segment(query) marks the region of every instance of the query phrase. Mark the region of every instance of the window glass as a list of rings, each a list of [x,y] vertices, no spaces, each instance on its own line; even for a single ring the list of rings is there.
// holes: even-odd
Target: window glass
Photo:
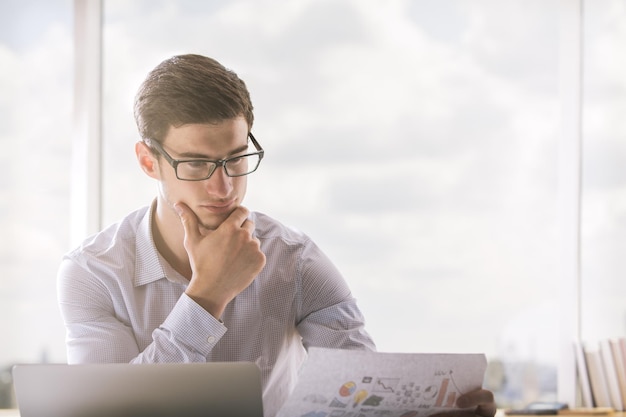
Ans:
[[[193,52],[212,56],[234,70],[247,82],[255,107],[254,134],[267,152],[260,168],[249,179],[247,205],[308,233],[323,249],[345,275],[366,316],[368,327],[381,351],[486,352],[490,363],[487,385],[497,392],[499,406],[518,405],[537,399],[555,399],[556,388],[558,244],[556,186],[559,125],[558,72],[558,2],[541,0],[481,1],[309,1],[247,0],[207,2],[186,1],[106,0],[104,24],[104,140],[104,218],[107,225],[137,207],[148,204],[158,189],[140,170],[134,158],[133,145],[138,138],[132,115],[132,99],[145,74],[162,60],[174,54]]]
[[[582,253],[582,340],[590,345],[601,339],[622,337],[626,336],[626,309],[625,305],[626,283],[624,276],[626,269],[626,258],[623,251],[626,245],[626,123],[624,116],[626,112],[626,61],[623,57],[623,49],[626,38],[626,4],[622,1],[607,1],[601,2],[585,1],[584,48],[583,156]]]
[[[0,408],[12,406],[9,366],[18,362],[65,361],[64,331],[56,303],[55,277],[62,254],[69,249],[69,199],[72,104],[72,3],[68,0],[27,0],[18,2],[3,1],[0,5],[0,161],[4,173],[0,176],[0,218],[2,233],[0,244],[0,329]]]

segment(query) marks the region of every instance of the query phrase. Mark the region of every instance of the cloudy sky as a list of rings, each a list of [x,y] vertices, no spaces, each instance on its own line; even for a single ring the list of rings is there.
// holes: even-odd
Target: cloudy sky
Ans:
[[[495,354],[499,345],[492,326],[503,327],[522,309],[533,308],[553,296],[556,274],[556,145],[558,138],[558,17],[555,5],[543,2],[477,3],[457,2],[301,1],[277,8],[274,2],[262,2],[210,3],[206,10],[179,2],[162,2],[156,7],[134,2],[131,11],[125,2],[112,2],[105,31],[106,98],[105,131],[111,167],[109,193],[119,195],[120,187],[135,187],[120,166],[121,155],[127,155],[129,168],[137,172],[130,147],[136,138],[131,111],[132,94],[147,71],[163,59],[174,53],[197,52],[216,57],[247,81],[256,107],[255,133],[268,152],[261,169],[251,180],[248,204],[309,233],[336,261],[361,301],[382,350],[489,350]],[[136,201],[107,198],[110,222],[154,194],[153,187],[146,184],[147,192]]]
[[[148,70],[173,54],[192,52],[212,56],[237,72],[247,82],[255,107],[255,135],[267,151],[261,169],[251,176],[247,204],[307,233],[336,261],[358,299],[381,351],[478,351],[496,357],[555,363],[559,268],[558,145],[560,130],[558,1],[539,0],[476,1],[342,0],[248,0],[226,1],[106,0],[104,27],[104,224],[108,224],[151,199],[156,190],[136,166],[132,149],[137,137],[132,115],[132,97]],[[72,33],[70,0],[51,2],[0,0],[0,143],[5,150],[0,158],[11,175],[0,178],[0,208],[7,233],[1,243],[3,264],[0,285],[1,324],[11,339],[0,350],[0,361],[33,360],[45,349],[54,360],[63,360],[63,338],[54,299],[54,277],[61,254],[69,248],[69,175],[72,105]],[[585,6],[585,138],[583,232],[586,323],[606,323],[586,327],[589,338],[625,332],[623,258],[618,250],[626,232],[625,106],[626,14],[624,1],[606,1]]]

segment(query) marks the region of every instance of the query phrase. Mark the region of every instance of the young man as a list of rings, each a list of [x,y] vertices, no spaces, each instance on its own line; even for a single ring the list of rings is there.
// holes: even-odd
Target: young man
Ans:
[[[109,362],[147,363],[164,362],[253,361],[261,368],[264,393],[265,416],[274,416],[296,383],[297,371],[309,346],[374,350],[375,344],[364,329],[364,319],[342,276],[317,246],[306,236],[288,228],[266,215],[251,212],[242,205],[247,185],[246,175],[256,171],[265,153],[251,132],[254,111],[244,82],[213,59],[197,55],[181,55],[162,62],[147,76],[135,99],[135,116],[141,138],[134,148],[141,169],[158,183],[158,193],[152,204],[127,215],[124,219],[90,238],[63,258],[58,275],[59,303],[67,330],[68,363]],[[460,398],[462,406],[476,407],[476,413],[491,417],[496,412],[491,392],[480,390]]]

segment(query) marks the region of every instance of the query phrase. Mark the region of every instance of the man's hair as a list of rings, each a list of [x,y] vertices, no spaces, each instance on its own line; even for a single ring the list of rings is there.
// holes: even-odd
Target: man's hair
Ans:
[[[246,85],[234,72],[226,68],[214,59],[199,55],[188,54],[174,56],[162,62],[150,72],[140,87],[135,98],[134,113],[140,136],[144,139],[163,141],[170,126],[178,127],[190,123],[215,123],[241,116],[245,118],[250,130],[253,123],[253,108]]]

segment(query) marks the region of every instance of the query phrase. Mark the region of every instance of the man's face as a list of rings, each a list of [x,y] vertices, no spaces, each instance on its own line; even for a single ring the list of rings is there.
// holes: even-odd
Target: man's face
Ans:
[[[218,167],[208,179],[197,181],[185,181],[177,179],[174,169],[161,155],[159,159],[159,168],[161,180],[159,183],[160,193],[159,199],[173,211],[173,204],[183,202],[195,213],[203,226],[209,229],[216,229],[243,200],[246,192],[247,184],[247,176],[227,177],[223,167]],[[190,124],[170,128],[162,144],[165,151],[174,159],[202,159],[219,160],[243,154],[248,152],[248,124],[242,116],[215,124]]]

